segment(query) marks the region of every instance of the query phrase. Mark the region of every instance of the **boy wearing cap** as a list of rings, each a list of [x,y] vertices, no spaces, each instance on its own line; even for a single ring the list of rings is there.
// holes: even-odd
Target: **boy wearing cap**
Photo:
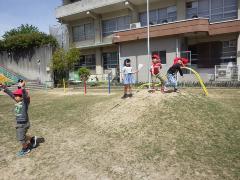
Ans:
[[[161,61],[159,56],[155,54],[155,55],[152,56],[152,63],[150,71],[151,72],[152,86],[152,91],[155,91],[155,85],[157,80],[159,79],[161,83],[161,92],[164,92],[164,89],[165,81],[162,76],[161,77],[160,71],[162,68],[162,66]]]
[[[31,148],[35,148],[37,144],[37,140],[36,136],[32,137],[26,135],[28,130],[30,127],[29,119],[28,114],[28,109],[30,102],[30,98],[25,88],[25,84],[26,83],[21,80],[20,80],[18,85],[18,89],[16,91],[12,92],[4,85],[0,84],[0,90],[3,89],[5,93],[9,95],[12,99],[16,101],[15,107],[16,123],[16,134],[17,140],[21,143],[22,147],[22,149],[16,154],[19,156],[23,156],[27,154],[31,151]]]
[[[174,59],[174,63],[169,69],[167,72],[167,76],[168,82],[167,80],[166,86],[173,86],[174,88],[174,92],[179,92],[177,88],[177,82],[176,75],[177,77],[177,72],[179,72],[182,77],[183,75],[183,73],[181,69],[183,67],[188,63],[188,59],[182,58],[177,57],[177,58]]]

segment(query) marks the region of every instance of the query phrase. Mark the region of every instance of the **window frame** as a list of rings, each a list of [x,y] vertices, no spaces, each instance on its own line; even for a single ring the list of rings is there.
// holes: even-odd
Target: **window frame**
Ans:
[[[209,18],[209,21],[212,22],[219,22],[229,20],[233,20],[237,18],[238,16],[238,11],[237,7],[238,1],[236,0],[232,3],[227,4],[228,0],[221,0],[221,5],[218,7],[213,7],[213,4],[214,0],[207,0],[208,4],[208,8],[205,8],[208,10],[204,10],[200,11],[200,3],[201,1],[203,2],[204,0],[193,0],[195,1],[187,2],[186,3],[186,18],[188,19],[192,19],[192,18],[196,13],[197,17],[202,17]],[[196,11],[195,13],[191,12],[188,12],[194,7],[188,8],[188,4],[190,3],[195,3],[197,4]],[[231,16],[226,16],[230,14],[236,14]],[[230,10],[227,10],[228,9]]]
[[[96,55],[94,54],[90,54],[86,55],[81,55],[79,58],[78,62],[74,65],[74,69],[76,70],[82,67],[85,67],[89,69],[90,70],[94,70],[95,72],[96,68]],[[93,62],[89,63],[87,62],[87,58],[91,58],[91,61]],[[85,63],[80,62],[82,61]]]
[[[131,16],[129,15],[123,15],[125,16],[120,16],[109,19],[102,20],[102,36],[104,37],[108,36],[112,34],[114,34],[114,32],[117,32],[122,30],[126,30],[130,29],[131,21]],[[107,27],[107,23],[110,23],[112,20],[112,24],[113,24],[111,28],[109,27]],[[123,20],[124,24],[120,26],[120,20]],[[122,27],[124,28],[119,28]],[[106,26],[105,24],[106,22]],[[108,31],[105,31],[106,30]]]
[[[93,40],[95,39],[95,33],[94,24],[91,22],[87,23],[86,23],[78,25],[72,26],[73,42],[80,42],[84,41]],[[82,31],[76,31],[75,33],[75,29],[80,29],[81,27]],[[88,29],[87,30],[87,26],[89,26],[90,24],[90,28]]]
[[[167,63],[167,51],[165,50],[155,50],[157,51],[152,51],[151,55],[152,53],[152,55],[156,54],[160,57],[161,61],[162,66],[163,65],[166,65]],[[166,57],[162,58],[162,54],[160,53],[165,53],[164,57],[165,56]],[[164,63],[162,59],[164,59],[165,62]]]
[[[103,69],[105,70],[113,68],[118,68],[119,64],[119,53],[116,51],[112,52],[103,52],[102,55],[102,59]],[[108,60],[108,58],[110,55],[110,60]],[[115,55],[116,61],[114,58]],[[107,59],[104,58],[106,57]]]
[[[170,6],[162,8],[161,8],[150,10],[149,17],[151,25],[154,25],[161,24],[165,23],[165,21],[169,22],[173,22],[177,20],[177,9],[176,5],[172,5],[174,6]],[[139,20],[141,24],[142,28],[143,27],[147,26],[147,12],[145,11],[139,13]],[[166,11],[165,15],[167,15],[164,17],[160,17],[165,13],[159,13],[164,11],[165,11]],[[169,14],[174,13],[175,15],[176,16],[172,16]],[[153,15],[155,14],[155,19],[152,17],[150,16]],[[176,11],[171,11],[171,9],[172,8]]]

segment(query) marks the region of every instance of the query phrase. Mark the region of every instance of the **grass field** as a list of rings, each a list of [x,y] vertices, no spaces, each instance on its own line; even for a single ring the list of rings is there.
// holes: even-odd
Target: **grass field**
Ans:
[[[191,180],[206,179],[231,179],[236,180],[240,178],[240,89],[211,89],[209,97],[204,97],[200,89],[185,89],[179,94],[173,93],[164,95],[159,92],[150,95],[144,90],[137,92],[132,99],[120,100],[121,93],[117,92],[110,96],[96,92],[86,96],[76,93],[68,96],[58,92],[32,92],[31,97],[31,103],[29,111],[31,123],[30,134],[45,137],[45,142],[25,157],[19,159],[15,154],[20,148],[15,139],[15,134],[13,110],[13,102],[0,91],[0,179],[102,179],[164,179],[168,180],[177,179]]]

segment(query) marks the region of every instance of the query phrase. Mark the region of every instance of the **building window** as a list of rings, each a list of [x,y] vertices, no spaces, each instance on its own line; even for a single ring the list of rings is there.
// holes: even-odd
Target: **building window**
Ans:
[[[153,50],[152,55],[158,54],[156,55],[160,55],[159,56],[161,60],[161,63],[164,64],[166,64],[166,51],[154,51]]]
[[[88,23],[90,24],[85,24],[77,26],[74,26],[73,29],[73,41],[76,42],[89,40],[93,40],[94,38],[94,27],[92,23]]]
[[[112,34],[117,31],[129,29],[130,27],[130,23],[131,19],[130,16],[121,16],[123,17],[112,18],[114,19],[105,20],[102,22],[103,28],[103,36],[107,36]]]
[[[111,52],[109,53],[103,53],[102,55],[103,59],[103,63],[104,69],[117,68],[119,64],[119,60],[118,53],[116,52]]]
[[[202,17],[209,18],[211,22],[215,22],[220,21],[235,19],[237,18],[237,0],[196,0],[198,1],[188,2],[186,3],[186,7],[187,11],[186,12],[187,18],[200,17]]]
[[[91,54],[93,55],[88,55],[80,56],[80,57],[79,61],[75,64],[75,70],[77,70],[82,67],[85,67],[91,70],[95,70],[96,68],[96,58],[95,54]]]
[[[222,49],[221,62],[224,63],[232,62],[236,62],[237,48],[237,40],[229,40],[227,41],[223,41],[222,44]]]
[[[151,10],[149,13],[149,21],[150,25],[159,24],[170,22],[176,21],[177,19],[177,11],[176,6],[170,6],[170,7],[159,9]],[[142,12],[144,13],[140,13],[140,18],[141,26],[147,26],[147,12]]]
[[[198,2],[196,1],[194,2],[187,2],[186,5],[187,12],[186,10],[187,14],[187,18],[190,19],[188,18],[193,18],[194,16],[198,16]]]

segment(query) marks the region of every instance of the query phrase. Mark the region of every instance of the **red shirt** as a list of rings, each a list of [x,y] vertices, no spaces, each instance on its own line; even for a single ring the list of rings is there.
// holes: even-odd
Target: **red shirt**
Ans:
[[[155,63],[157,64],[152,63],[151,70],[150,71],[152,75],[156,75],[159,74],[160,70],[162,67],[161,63]]]

